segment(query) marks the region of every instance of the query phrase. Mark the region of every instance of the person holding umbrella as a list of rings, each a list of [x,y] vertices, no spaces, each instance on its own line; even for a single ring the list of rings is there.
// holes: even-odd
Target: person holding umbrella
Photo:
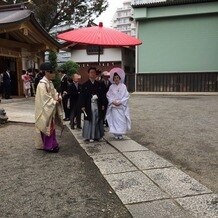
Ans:
[[[124,83],[125,76],[125,72],[120,68],[113,68],[110,72],[110,80],[112,83],[107,93],[108,105],[106,117],[109,127],[109,132],[115,135],[115,139],[123,139],[123,134],[124,134],[129,130],[131,129],[131,123],[128,104],[129,94],[127,90],[126,86]]]
[[[69,96],[67,92],[69,82],[68,81],[68,77],[63,69],[60,69],[59,71],[60,81],[60,85],[59,90],[58,90],[62,98],[62,101],[65,117],[63,120],[65,121],[69,121],[70,119],[70,111],[68,107],[67,108],[68,99],[69,101]]]
[[[105,109],[103,111],[103,116],[104,124],[107,128],[108,126],[108,124],[106,119],[105,119],[108,103],[108,101],[106,95],[108,91],[111,84],[110,79],[109,81],[110,75],[111,74],[107,71],[104,71],[102,74],[102,79],[100,81],[102,88],[103,93],[103,97],[105,101]]]
[[[102,89],[99,81],[96,81],[97,71],[95,67],[92,67],[88,69],[88,74],[89,80],[82,84],[81,97],[81,107],[82,111],[84,114],[83,137],[85,140],[89,140],[89,142],[94,142],[94,140],[99,140],[103,137],[104,133],[102,114],[102,110],[103,111],[105,107],[104,102],[105,102],[102,95]]]

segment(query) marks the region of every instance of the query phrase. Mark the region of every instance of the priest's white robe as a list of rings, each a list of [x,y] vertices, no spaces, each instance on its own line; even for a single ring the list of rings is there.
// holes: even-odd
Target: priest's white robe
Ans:
[[[108,106],[107,110],[106,117],[109,127],[109,132],[117,135],[121,135],[126,133],[127,131],[131,129],[131,123],[129,109],[128,102],[129,96],[129,92],[128,92],[125,84],[121,83],[117,84],[119,85],[113,84],[111,85],[108,92],[107,91]],[[121,105],[117,106],[116,106],[112,103],[115,101]]]
[[[56,114],[58,116],[61,121],[63,116],[63,111],[61,105],[57,103],[58,95],[57,91],[56,90],[53,85],[52,81],[50,81],[45,77],[43,77],[40,81],[37,87],[36,95],[35,100],[35,122],[36,132],[35,145],[37,149],[43,149],[43,144],[41,135],[41,131],[44,135],[50,136],[54,127],[55,119]]]

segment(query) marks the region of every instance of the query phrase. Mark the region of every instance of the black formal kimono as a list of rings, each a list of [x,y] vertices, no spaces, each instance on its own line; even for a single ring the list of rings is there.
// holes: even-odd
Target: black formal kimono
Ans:
[[[81,109],[80,98],[81,88],[81,84],[73,82],[68,84],[68,93],[70,104],[70,124],[72,129],[74,129],[75,123],[75,117],[76,119],[77,128],[81,128]]]
[[[10,94],[11,96],[11,77],[9,71],[7,71],[3,73],[3,83],[4,95],[5,99],[9,99],[11,98]]]
[[[70,120],[70,110],[67,106],[68,102],[68,96],[69,98],[68,94],[64,94],[64,92],[67,92],[68,88],[68,77],[69,76],[65,75],[61,78],[61,83],[59,89],[59,93],[60,93],[62,97],[62,101],[65,117],[64,121],[65,120]]]
[[[102,79],[100,82],[102,89],[102,93],[105,107],[103,111],[102,110],[103,120],[105,125],[108,126],[108,124],[106,120],[105,121],[106,111],[107,113],[108,100],[106,96],[106,94],[108,91],[111,84],[112,83],[108,80],[106,80]]]
[[[104,134],[103,124],[102,113],[102,107],[105,106],[105,102],[103,98],[102,86],[101,86],[100,82],[96,81],[92,82],[89,80],[82,85],[81,96],[81,108],[85,108],[84,116],[83,137],[88,140],[98,140],[102,138]]]

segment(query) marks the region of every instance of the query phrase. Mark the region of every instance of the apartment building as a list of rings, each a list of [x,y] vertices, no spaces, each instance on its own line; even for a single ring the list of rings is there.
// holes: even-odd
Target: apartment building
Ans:
[[[135,21],[133,21],[132,17],[133,13],[133,9],[131,6],[131,0],[127,0],[123,2],[123,6],[122,7],[117,9],[112,20],[112,26],[113,28],[125,33],[134,37],[135,35],[136,37],[136,25]]]

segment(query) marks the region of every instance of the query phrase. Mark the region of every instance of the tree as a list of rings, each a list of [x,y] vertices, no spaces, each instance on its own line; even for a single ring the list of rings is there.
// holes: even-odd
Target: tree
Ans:
[[[61,82],[58,74],[56,70],[57,70],[57,56],[56,52],[52,51],[50,51],[49,54],[48,58],[50,63],[51,63],[54,68],[55,72],[55,77],[53,81],[54,87],[58,90],[60,85],[60,81]]]
[[[66,62],[59,67],[64,70],[66,74],[70,77],[78,71],[79,67],[80,66],[76,63],[72,61],[68,61]]]
[[[56,52],[52,51],[50,51],[49,54],[48,58],[50,62],[56,71],[57,65],[57,56]]]
[[[77,24],[81,25],[88,21],[93,21],[97,17],[104,11],[105,11],[108,6],[108,1],[106,0],[49,0],[31,0],[27,7],[33,11],[40,24],[49,32],[51,28],[62,23],[66,22],[72,24]],[[18,3],[22,2],[22,0],[6,0],[6,2],[11,4]]]

